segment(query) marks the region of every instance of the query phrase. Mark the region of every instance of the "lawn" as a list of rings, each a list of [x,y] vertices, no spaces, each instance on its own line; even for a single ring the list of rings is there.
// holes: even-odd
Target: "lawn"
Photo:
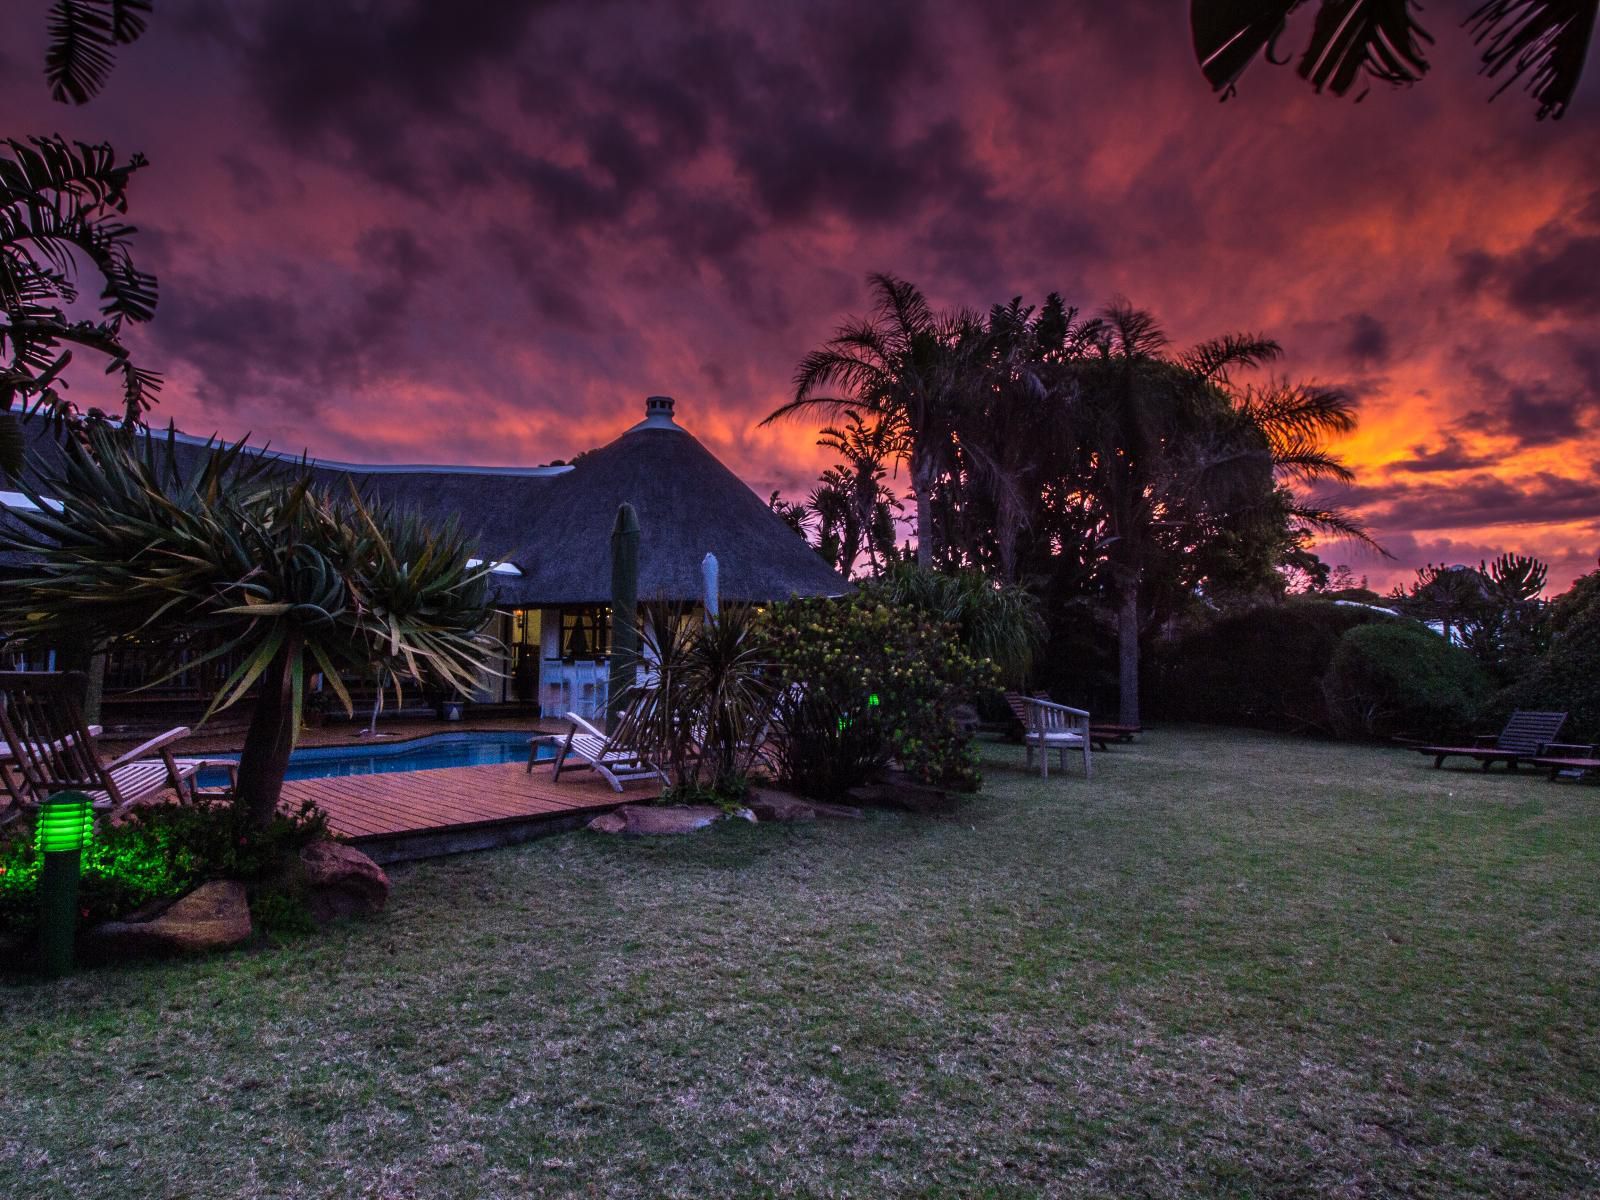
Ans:
[[[578,833],[515,848],[396,868],[391,906],[381,918],[258,952],[0,989],[0,1197],[979,1196],[1177,1196],[1576,1195],[1600,1190],[1600,791],[1533,778],[1434,770],[1416,754],[1190,728],[1096,757],[1095,780],[1024,775],[1018,747],[987,746],[987,790],[949,818],[874,815],[862,823],[727,828],[679,841],[626,841]]]

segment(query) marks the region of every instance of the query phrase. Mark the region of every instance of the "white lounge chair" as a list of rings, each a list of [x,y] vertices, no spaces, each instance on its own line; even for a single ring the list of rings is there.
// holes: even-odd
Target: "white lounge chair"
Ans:
[[[1058,753],[1058,765],[1064,772],[1067,751],[1081,752],[1086,778],[1092,777],[1090,716],[1088,712],[1035,697],[1021,697],[1026,713],[1024,736],[1028,767],[1032,768],[1035,751],[1040,752],[1041,777],[1048,777],[1048,755],[1053,750]]]
[[[532,773],[541,744],[555,744],[557,748],[553,761],[553,781],[558,781],[564,769],[593,769],[616,791],[623,792],[625,782],[657,779],[664,785],[670,785],[670,778],[635,741],[632,722],[625,714],[616,733],[608,735],[575,712],[567,712],[563,718],[572,725],[567,735],[541,735],[531,738],[527,772]]]

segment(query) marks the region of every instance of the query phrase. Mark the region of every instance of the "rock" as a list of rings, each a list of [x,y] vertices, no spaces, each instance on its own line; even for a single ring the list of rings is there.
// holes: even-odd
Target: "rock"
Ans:
[[[620,812],[613,811],[599,815],[589,822],[586,828],[591,831],[600,833],[615,834],[624,832],[627,828],[627,818]]]
[[[725,816],[720,809],[710,806],[650,806],[634,805],[618,810],[626,815],[627,824],[626,833],[636,836],[643,836],[688,833],[708,827]]]
[[[206,882],[149,919],[106,922],[85,934],[84,957],[94,959],[118,959],[151,955],[184,955],[208,953],[235,947],[250,939],[252,930],[245,885],[232,879]]]
[[[710,806],[673,806],[627,805],[595,818],[586,826],[595,832],[626,834],[632,836],[650,836],[689,833],[709,826],[725,816],[721,809]]]
[[[810,802],[791,793],[768,787],[754,787],[747,806],[759,822],[811,822],[817,820],[817,811]]]
[[[858,803],[869,806],[890,807],[918,813],[947,812],[955,807],[956,801],[950,793],[942,789],[918,783],[902,773],[894,772],[881,781],[850,789],[847,794]]]
[[[355,915],[374,915],[385,907],[391,884],[384,871],[364,853],[350,846],[330,841],[318,841],[305,846],[299,854],[304,876],[306,906],[315,920],[323,923]]]

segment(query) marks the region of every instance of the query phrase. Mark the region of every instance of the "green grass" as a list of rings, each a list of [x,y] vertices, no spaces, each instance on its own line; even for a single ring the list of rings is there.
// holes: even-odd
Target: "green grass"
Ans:
[[[263,951],[0,989],[0,1197],[956,1196],[1566,1196],[1600,1190],[1600,792],[1531,778],[1432,770],[1420,756],[1219,731],[1165,730],[1098,759],[1095,780],[1023,775],[1018,748],[988,747],[988,789],[947,819],[881,814],[860,823],[725,828],[682,840],[628,841],[583,834],[395,870],[392,905],[381,918]]]

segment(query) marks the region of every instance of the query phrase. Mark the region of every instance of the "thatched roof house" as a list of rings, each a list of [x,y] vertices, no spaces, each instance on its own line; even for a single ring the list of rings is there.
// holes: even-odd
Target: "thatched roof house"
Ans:
[[[546,706],[580,702],[588,673],[572,663],[602,661],[609,643],[610,532],[619,504],[632,503],[641,523],[639,597],[643,600],[697,601],[702,595],[701,561],[708,552],[718,557],[721,595],[725,600],[758,602],[844,593],[851,588],[758,496],[676,421],[671,397],[649,397],[644,419],[610,443],[567,466],[523,468],[370,465],[313,460],[314,470],[330,482],[349,478],[368,494],[412,506],[437,519],[455,515],[476,538],[483,557],[498,564],[493,577],[498,601],[507,611],[501,637],[513,650],[504,667],[517,684],[492,698],[531,697],[539,687]],[[30,449],[47,460],[60,451],[38,422],[29,422]],[[197,456],[203,442],[180,436],[179,456]],[[23,498],[0,490],[0,509]],[[0,575],[22,564],[0,557]],[[564,662],[569,668],[562,682],[555,666]],[[545,691],[554,683],[559,694],[554,699]]]

